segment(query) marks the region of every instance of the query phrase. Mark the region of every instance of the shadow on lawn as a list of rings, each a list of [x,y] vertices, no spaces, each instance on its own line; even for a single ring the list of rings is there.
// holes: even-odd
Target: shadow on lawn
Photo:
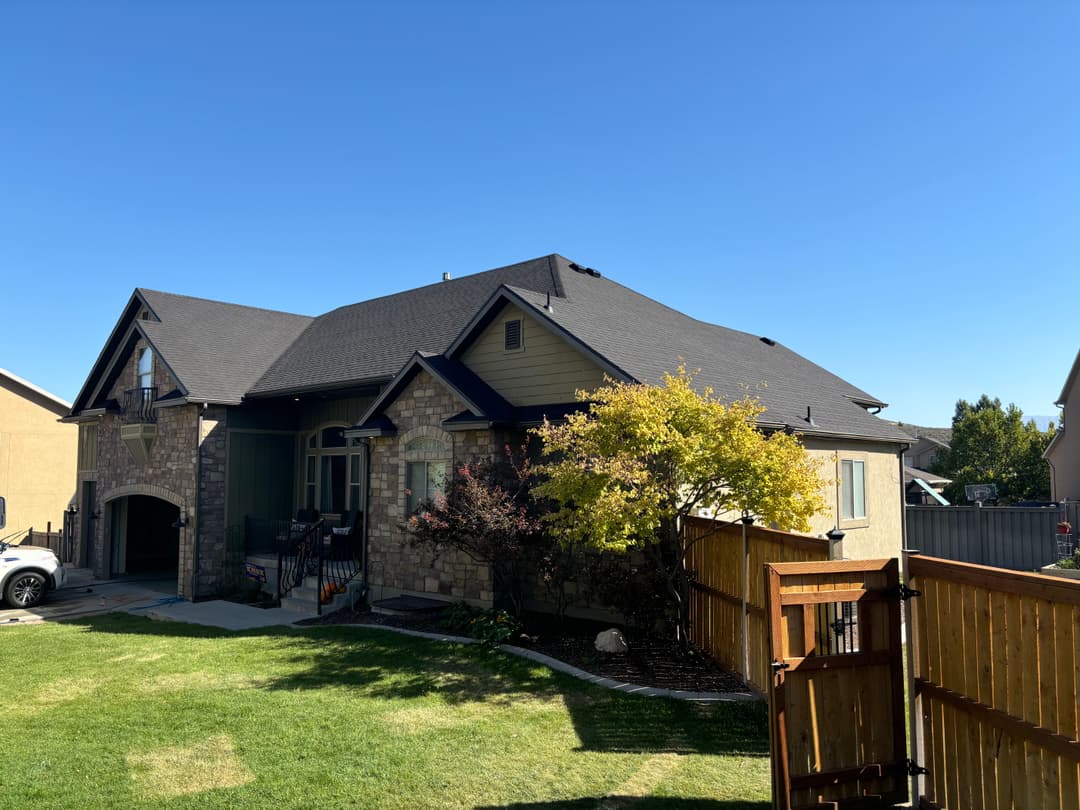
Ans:
[[[650,810],[654,808],[670,808],[670,810],[769,810],[771,803],[766,801],[753,802],[725,801],[699,798],[608,796],[609,797],[584,798],[560,801],[515,803],[502,805],[478,805],[473,810],[595,810],[599,808],[615,810]]]
[[[548,702],[569,712],[583,751],[768,756],[767,712],[764,704],[740,702],[706,704],[629,695],[593,686],[527,660],[478,646],[438,642],[375,629],[340,625],[297,630],[283,627],[236,632],[182,623],[151,621],[141,617],[113,614],[73,622],[93,632],[230,640],[265,639],[269,672],[264,688],[289,691],[347,687],[365,696],[384,699],[415,699],[434,695],[450,706],[479,702],[495,708]]]

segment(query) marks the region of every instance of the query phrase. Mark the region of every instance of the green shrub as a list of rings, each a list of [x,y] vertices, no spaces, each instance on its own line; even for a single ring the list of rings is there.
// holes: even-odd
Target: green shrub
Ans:
[[[481,641],[486,645],[494,645],[507,642],[519,636],[523,628],[521,623],[507,611],[495,609],[482,610],[471,606],[464,602],[456,602],[444,614],[443,625],[447,631],[459,634],[464,634]]]

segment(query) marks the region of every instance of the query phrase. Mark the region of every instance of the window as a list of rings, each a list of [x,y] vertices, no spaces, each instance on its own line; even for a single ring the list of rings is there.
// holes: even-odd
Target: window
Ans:
[[[151,349],[147,347],[142,350],[139,356],[137,367],[137,386],[141,388],[150,388],[153,384],[153,354]]]
[[[339,515],[350,509],[362,509],[362,472],[361,455],[364,446],[358,439],[348,443],[344,435],[345,426],[331,426],[308,434],[304,440],[305,454],[303,502],[306,509],[317,509],[322,515]]]
[[[507,351],[515,351],[523,349],[523,323],[521,319],[506,321],[504,325],[504,349]]]
[[[450,459],[450,451],[447,443],[437,438],[419,437],[408,441],[405,446],[406,469],[405,474],[406,514],[412,514],[426,501],[433,499],[436,495],[443,492],[449,471]]]
[[[844,459],[840,461],[840,496],[841,520],[862,520],[867,517],[866,508],[865,485],[865,462],[860,460]]]

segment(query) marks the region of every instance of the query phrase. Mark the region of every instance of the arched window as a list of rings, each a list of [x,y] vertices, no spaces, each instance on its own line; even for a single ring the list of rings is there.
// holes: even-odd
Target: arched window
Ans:
[[[322,515],[339,515],[347,510],[364,508],[361,499],[362,469],[361,454],[363,450],[362,439],[345,440],[345,425],[334,425],[309,433],[305,441],[305,483],[304,506],[309,509],[317,509]]]
[[[451,454],[449,444],[441,439],[424,436],[420,436],[406,442],[404,449],[406,468],[405,482],[406,488],[406,514],[412,514],[426,501],[433,499],[436,495],[443,492],[449,472]]]
[[[153,354],[150,348],[146,346],[139,355],[137,367],[137,387],[142,388],[151,388],[153,385]]]

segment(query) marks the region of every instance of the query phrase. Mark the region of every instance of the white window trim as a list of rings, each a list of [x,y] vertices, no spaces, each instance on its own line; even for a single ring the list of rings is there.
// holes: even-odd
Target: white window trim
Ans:
[[[870,503],[870,470],[869,455],[865,453],[840,451],[837,456],[836,465],[836,513],[838,527],[844,530],[869,527],[870,523],[871,512]],[[863,506],[866,514],[862,517],[844,518],[843,513],[842,493],[843,489],[843,464],[845,462],[860,462],[863,466]]]
[[[421,426],[410,430],[400,436],[398,442],[398,447],[401,461],[399,465],[399,490],[400,495],[399,506],[400,514],[407,519],[409,515],[409,497],[406,492],[408,485],[408,462],[427,461],[445,461],[447,468],[447,479],[454,473],[453,461],[455,454],[454,435],[437,427],[429,426]],[[420,451],[407,452],[405,449],[409,443],[418,438],[430,438],[441,442],[446,448],[446,452]]]
[[[332,516],[338,513],[324,512],[319,508],[322,500],[322,458],[326,457],[341,456],[345,457],[345,510],[363,509],[364,491],[364,461],[360,459],[359,504],[351,504],[351,456],[361,456],[366,451],[363,446],[351,447],[348,437],[344,447],[323,448],[322,443],[324,430],[332,428],[349,428],[348,424],[337,422],[328,422],[303,432],[300,437],[302,460],[300,467],[300,488],[298,508],[307,508],[308,476],[309,459],[315,457],[314,486],[314,508],[319,510],[320,516]],[[309,440],[314,432],[317,445],[313,448],[309,446]]]

